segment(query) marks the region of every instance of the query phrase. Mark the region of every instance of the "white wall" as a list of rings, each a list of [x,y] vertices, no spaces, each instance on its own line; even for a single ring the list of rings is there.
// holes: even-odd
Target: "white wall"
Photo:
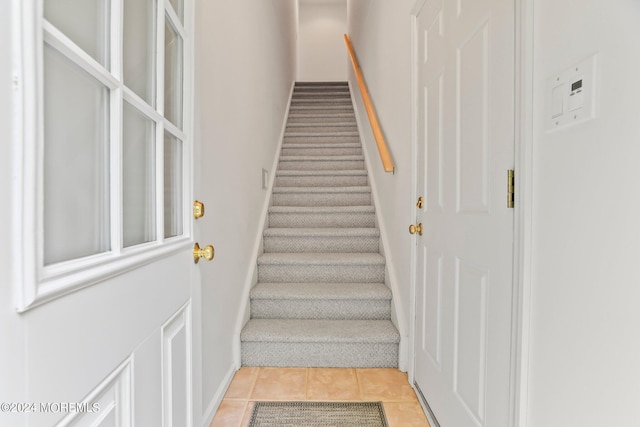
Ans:
[[[397,313],[405,342],[409,332],[410,295],[411,291],[411,247],[413,240],[407,231],[415,216],[415,203],[411,195],[412,153],[411,130],[411,40],[410,14],[414,0],[388,1],[348,0],[348,31],[366,81],[393,159],[396,167],[395,174],[385,173],[383,169],[354,75],[350,69],[349,77],[359,112],[363,133],[361,137],[371,165],[369,174],[380,202],[376,207],[386,249],[385,255],[392,283],[400,291],[393,296],[398,308]]]
[[[199,270],[205,279],[201,289],[202,343],[202,402],[205,419],[213,416],[217,399],[221,398],[230,368],[235,370],[234,347],[237,339],[235,322],[247,303],[242,300],[248,277],[256,264],[252,256],[262,217],[262,209],[268,194],[261,187],[261,170],[266,168],[270,172],[276,153],[292,83],[295,77],[295,32],[296,20],[294,0],[274,0],[255,2],[227,0],[223,1],[198,0],[196,4],[195,91],[195,140],[199,150],[196,154],[196,168],[201,170],[200,181],[195,183],[195,196],[206,204],[206,215],[197,224],[196,239],[204,244],[213,243],[216,248],[216,256],[213,262],[203,265]]]
[[[640,325],[640,270],[637,263],[640,250],[640,199],[638,195],[640,147],[640,86],[635,83],[640,75],[640,3],[634,0],[607,2],[595,0],[534,0],[535,14],[533,175],[533,242],[528,427],[582,426],[638,426],[637,410],[640,399],[640,341],[637,336]],[[600,91],[598,119],[549,134],[543,130],[546,78],[594,53],[599,53]]]
[[[343,36],[347,28],[347,0],[300,0],[299,5],[298,61],[297,81],[345,81],[347,77],[347,57]]]

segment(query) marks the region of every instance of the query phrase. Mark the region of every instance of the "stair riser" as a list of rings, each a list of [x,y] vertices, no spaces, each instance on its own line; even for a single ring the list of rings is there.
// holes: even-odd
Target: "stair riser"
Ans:
[[[326,108],[341,107],[352,108],[351,100],[340,101],[342,100],[336,100],[308,99],[298,99],[300,100],[293,99],[291,105],[292,108],[301,107],[310,107],[319,108],[321,107]]]
[[[243,366],[303,367],[371,368],[397,368],[398,358],[398,344],[376,343],[302,343],[242,342],[241,361]]]
[[[294,91],[292,102],[305,101],[313,101],[338,102],[351,103],[351,98],[348,92],[336,91],[319,92],[299,91]]]
[[[366,252],[379,253],[379,236],[365,237],[340,237],[336,236],[324,237],[312,236],[314,237],[292,237],[268,236],[264,238],[264,251],[268,253],[276,252],[287,253],[319,252],[323,253],[336,252],[351,253]]]
[[[365,206],[371,204],[371,195],[369,191],[365,193],[274,193],[272,199],[274,206]]]
[[[286,129],[286,133],[304,133],[339,132],[358,132],[357,125],[349,123],[341,125],[337,124],[322,126],[304,125],[306,126],[297,126],[289,124]]]
[[[285,136],[284,139],[283,144],[291,143],[296,144],[301,144],[308,143],[317,144],[326,143],[330,144],[341,143],[360,143],[360,138],[357,136],[312,136]]]
[[[319,99],[342,100],[347,100],[351,103],[350,91],[342,89],[324,90],[295,89],[293,93],[293,100],[310,99]]]
[[[269,213],[269,227],[295,228],[302,227],[310,228],[329,227],[375,227],[375,214],[373,213],[312,213]]]
[[[331,114],[322,115],[320,114],[303,114],[293,115],[289,117],[288,122],[289,124],[294,123],[320,123],[328,125],[328,126],[341,123],[347,120],[355,120],[355,115],[353,113]]]
[[[284,145],[283,144],[281,156],[288,156],[296,155],[307,156],[332,156],[355,155],[362,155],[363,153],[361,147],[346,147],[332,148],[331,146],[319,148],[320,147],[296,148],[289,148]]]
[[[258,282],[286,283],[311,282],[324,283],[377,283],[384,282],[385,277],[384,270],[384,265],[274,265],[269,264],[258,266]]]
[[[339,92],[343,91],[349,93],[349,86],[345,84],[337,85],[330,84],[304,85],[300,85],[296,84],[293,92],[312,92],[316,93],[331,92]]]
[[[307,115],[316,114],[328,114],[343,115],[348,114],[353,115],[354,113],[353,107],[337,106],[332,107],[320,106],[300,106],[294,105],[290,107],[290,112],[294,114],[303,114]]]
[[[361,176],[277,176],[275,182],[275,187],[300,187],[329,186],[364,186],[368,185],[367,176],[363,175]]]
[[[276,319],[280,318],[291,319],[324,319],[347,320],[386,320],[391,318],[391,307],[390,300],[316,300],[318,299],[302,300],[260,299],[251,299],[251,317],[261,319]]]
[[[281,160],[279,164],[279,169],[282,170],[354,170],[362,170],[365,168],[363,160],[324,160],[314,161],[310,160],[298,161],[285,161]]]

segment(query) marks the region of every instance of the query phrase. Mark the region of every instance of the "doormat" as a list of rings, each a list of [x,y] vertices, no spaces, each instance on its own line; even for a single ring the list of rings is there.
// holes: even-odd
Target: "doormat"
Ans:
[[[388,426],[382,402],[256,402],[248,427],[384,427]]]

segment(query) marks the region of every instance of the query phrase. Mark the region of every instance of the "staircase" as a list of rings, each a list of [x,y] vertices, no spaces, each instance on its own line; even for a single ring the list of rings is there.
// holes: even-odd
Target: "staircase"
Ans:
[[[296,83],[293,95],[269,212],[268,225],[263,240],[264,252],[258,259],[258,282],[250,294],[251,317],[241,333],[242,366],[337,367],[397,367],[400,335],[391,321],[391,291],[385,284],[385,259],[379,252],[380,242],[366,169],[348,85],[340,83]]]

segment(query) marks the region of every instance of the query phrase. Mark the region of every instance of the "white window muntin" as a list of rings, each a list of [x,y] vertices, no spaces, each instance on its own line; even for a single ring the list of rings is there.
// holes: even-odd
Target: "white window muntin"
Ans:
[[[20,178],[15,181],[16,196],[14,200],[18,230],[14,234],[14,246],[23,255],[16,263],[16,307],[21,312],[57,297],[116,275],[188,247],[191,241],[191,222],[188,215],[188,202],[191,198],[191,141],[186,129],[191,120],[189,115],[191,63],[187,32],[169,0],[157,0],[156,44],[156,92],[154,108],[123,83],[122,58],[122,0],[111,0],[110,32],[108,69],[83,50],[43,17],[42,0],[15,0],[18,20],[14,33],[14,78],[17,96],[15,101],[16,113],[14,118],[18,130],[14,133]],[[43,48],[45,42],[109,89],[110,211],[110,251],[44,266],[43,190],[44,139],[43,96]],[[122,123],[123,105],[125,101],[155,124],[156,154],[155,182],[156,192],[156,240],[127,248],[123,247],[122,229]],[[182,235],[164,239],[163,151],[165,131],[182,142]],[[182,39],[182,130],[163,117],[164,45],[164,32],[165,18]],[[185,2],[185,17],[190,9],[190,2]]]

